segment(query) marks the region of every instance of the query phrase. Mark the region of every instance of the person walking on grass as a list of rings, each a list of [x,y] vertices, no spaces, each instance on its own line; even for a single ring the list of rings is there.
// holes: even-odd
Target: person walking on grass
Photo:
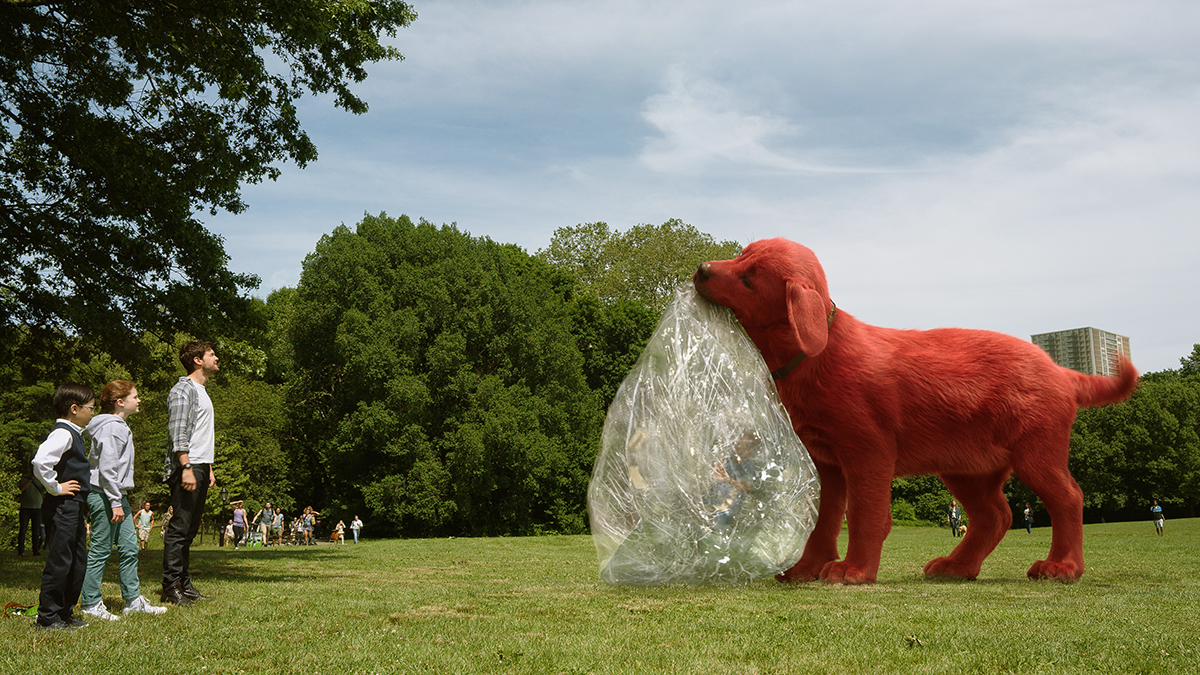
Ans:
[[[360,532],[362,528],[363,524],[357,515],[356,515],[350,526],[351,531],[352,531],[355,544],[359,543]]]
[[[256,515],[253,520],[257,525],[261,538],[263,546],[270,546],[270,528],[274,518],[274,510],[270,502],[266,502],[264,506]]]
[[[313,509],[309,506],[304,509],[301,529],[303,533],[305,545],[315,545],[313,534],[316,523],[316,516],[321,514]]]
[[[962,513],[961,509],[957,503],[956,500],[952,499],[947,514],[947,520],[951,530],[953,537],[959,537],[959,529],[961,525]]]
[[[73,608],[79,599],[86,571],[87,541],[87,498],[90,482],[90,470],[82,430],[93,418],[95,406],[94,394],[90,388],[76,384],[65,384],[58,387],[53,398],[54,408],[59,416],[52,431],[39,446],[32,461],[33,473],[45,490],[42,514],[47,537],[45,565],[41,580],[36,627],[40,629],[75,629],[87,626],[86,622],[74,616]]]
[[[1158,535],[1163,536],[1164,521],[1163,510],[1156,500],[1152,500],[1152,506],[1150,507],[1151,515],[1153,521]]]
[[[218,360],[211,342],[189,342],[180,350],[180,360],[188,374],[178,380],[168,396],[168,429],[171,445],[164,463],[164,474],[170,487],[174,514],[165,530],[162,578],[162,601],[186,607],[208,597],[196,590],[192,582],[189,565],[191,545],[199,530],[209,488],[216,483],[212,467],[215,457],[215,442],[213,406],[204,385],[219,371]]]
[[[270,534],[275,538],[276,546],[282,546],[282,541],[284,525],[284,515],[281,510],[276,509],[270,526]]]
[[[233,528],[234,532],[233,543],[234,550],[237,550],[239,546],[244,540],[247,523],[247,515],[242,502],[236,502],[236,506],[233,512]]]
[[[153,528],[153,513],[150,502],[146,501],[143,506],[134,516],[134,522],[137,534],[140,550],[147,549],[149,536]]]
[[[82,613],[86,616],[104,620],[118,620],[117,616],[108,610],[101,597],[101,583],[105,567],[115,544],[118,554],[118,566],[122,596],[125,602],[124,613],[163,614],[167,608],[151,605],[141,593],[138,574],[139,548],[127,495],[134,486],[134,448],[127,418],[140,410],[140,399],[133,383],[125,380],[114,380],[103,389],[100,400],[100,414],[92,419],[84,431],[92,439],[88,457],[90,467],[90,490],[87,495],[92,534],[81,598]]]
[[[1033,521],[1033,512],[1030,503],[1026,502],[1024,512],[1024,520],[1027,533],[1031,534]]]

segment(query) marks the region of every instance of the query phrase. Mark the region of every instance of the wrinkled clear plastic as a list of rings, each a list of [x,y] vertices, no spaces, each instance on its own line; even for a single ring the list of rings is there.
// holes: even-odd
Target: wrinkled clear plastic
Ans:
[[[588,494],[590,519],[602,580],[613,585],[722,584],[748,583],[787,570],[798,560],[815,522],[820,493],[814,465],[792,427],[763,358],[729,310],[700,298],[691,285],[680,286],[643,353],[622,384],[608,412]]]

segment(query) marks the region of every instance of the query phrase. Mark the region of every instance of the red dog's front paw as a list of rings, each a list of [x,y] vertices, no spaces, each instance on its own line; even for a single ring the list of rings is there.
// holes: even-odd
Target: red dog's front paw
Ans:
[[[1035,563],[1028,569],[1027,576],[1032,579],[1046,579],[1070,582],[1077,580],[1082,576],[1083,570],[1082,566],[1069,562],[1058,562],[1047,560],[1043,560]]]
[[[975,580],[979,572],[979,566],[969,566],[950,557],[940,557],[932,560],[924,566],[924,575],[929,578],[952,578],[968,580]]]
[[[809,563],[802,559],[786,571],[775,576],[776,580],[786,583],[805,583],[819,578],[820,569],[822,565]]]
[[[829,583],[853,585],[874,583],[876,579],[874,575],[869,575],[860,568],[843,561],[833,561],[825,565],[820,574],[822,580]]]

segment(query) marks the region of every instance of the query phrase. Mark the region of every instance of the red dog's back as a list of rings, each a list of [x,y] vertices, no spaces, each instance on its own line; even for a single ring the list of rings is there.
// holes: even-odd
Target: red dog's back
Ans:
[[[703,263],[694,278],[701,295],[731,308],[776,374],[778,388],[796,429],[815,460],[823,482],[819,521],[800,562],[783,577],[790,580],[819,577],[834,581],[873,581],[877,573],[880,549],[890,527],[890,481],[894,475],[937,473],[966,509],[973,525],[952,555],[929,562],[925,573],[972,578],[1011,524],[1011,512],[1000,490],[1013,471],[1044,500],[1056,524],[1050,558],[1031,567],[1029,575],[1073,579],[1082,573],[1082,495],[1067,471],[1070,429],[1078,406],[1112,403],[1126,398],[1136,385],[1136,370],[1125,360],[1119,378],[1090,377],[1058,366],[1036,345],[1004,334],[969,329],[899,330],[872,326],[833,306],[819,262],[806,247],[779,239],[753,243],[735,260]],[[845,561],[838,561],[836,541],[844,512],[850,522],[850,542]]]

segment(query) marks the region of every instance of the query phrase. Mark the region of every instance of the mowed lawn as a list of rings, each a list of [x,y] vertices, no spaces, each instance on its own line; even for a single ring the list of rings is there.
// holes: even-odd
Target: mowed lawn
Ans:
[[[12,617],[0,621],[0,673],[317,673],[1165,673],[1200,673],[1200,519],[1169,521],[1161,539],[1149,522],[1090,525],[1085,528],[1086,575],[1075,584],[1029,581],[1024,570],[1049,550],[1050,529],[1011,530],[974,582],[928,582],[919,573],[926,560],[949,551],[956,542],[945,528],[897,527],[886,542],[879,583],[871,586],[784,585],[768,580],[742,587],[617,588],[600,583],[592,541],[586,536],[521,538],[366,541],[357,545],[232,550],[205,545],[192,552],[196,586],[215,598],[159,617],[135,616],[70,632],[35,632],[30,618]],[[0,601],[36,602],[42,560],[0,555]],[[153,549],[142,556],[142,587],[149,597],[156,589],[162,552]],[[114,561],[110,564],[103,591],[110,610],[122,608]]]

